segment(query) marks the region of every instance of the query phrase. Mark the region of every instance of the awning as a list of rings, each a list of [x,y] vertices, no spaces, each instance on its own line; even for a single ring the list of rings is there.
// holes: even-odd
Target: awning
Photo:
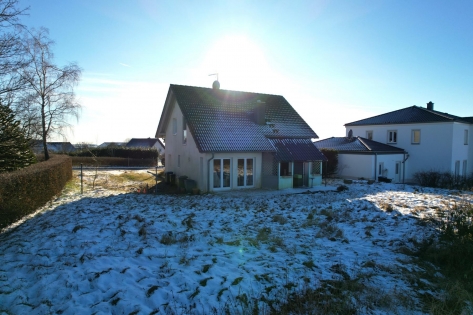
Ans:
[[[270,138],[268,139],[276,150],[276,159],[281,162],[308,161],[326,161],[327,159],[317,148],[310,139],[288,139]]]

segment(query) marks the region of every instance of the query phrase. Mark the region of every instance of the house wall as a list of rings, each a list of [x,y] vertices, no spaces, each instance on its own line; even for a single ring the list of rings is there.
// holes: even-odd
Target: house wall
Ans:
[[[464,160],[468,158],[468,154],[469,146],[463,146],[463,130],[471,127],[468,124],[447,122],[449,123],[436,123],[414,124],[390,125],[352,126],[346,126],[346,134],[351,129],[354,136],[366,137],[366,131],[373,131],[373,140],[401,148],[408,152],[409,158],[406,164],[406,181],[413,181],[413,176],[415,172],[433,170],[454,172],[455,160]],[[388,143],[388,130],[397,130],[397,143]],[[420,130],[420,144],[413,144],[411,140],[412,130]]]
[[[467,174],[469,175],[473,175],[473,125],[470,125],[468,137],[469,137],[468,142],[468,148],[469,154],[468,152],[468,157]]]
[[[165,172],[173,171],[176,176],[176,182],[180,176],[186,175],[190,179],[196,180],[198,188],[202,191],[206,191],[206,177],[201,176],[202,173],[206,175],[205,170],[206,164],[200,162],[201,158],[205,161],[206,154],[199,152],[194,139],[188,129],[187,132],[187,140],[186,144],[183,144],[183,115],[176,101],[174,100],[172,105],[172,109],[169,122],[166,129],[166,149]],[[173,120],[175,117],[177,124],[177,133],[173,135]]]
[[[374,167],[375,160],[374,155],[358,154],[349,154],[339,153],[338,157],[339,163],[338,161],[339,167],[338,176],[349,179],[357,179],[363,177],[367,179],[374,179]]]

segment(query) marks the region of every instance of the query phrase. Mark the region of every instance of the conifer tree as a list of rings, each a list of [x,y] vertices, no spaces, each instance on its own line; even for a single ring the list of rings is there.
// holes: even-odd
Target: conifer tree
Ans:
[[[24,134],[19,126],[20,122],[16,120],[12,110],[8,107],[0,104],[0,173],[12,171],[28,166],[36,162],[36,158],[31,149],[29,144],[29,140],[25,138]]]

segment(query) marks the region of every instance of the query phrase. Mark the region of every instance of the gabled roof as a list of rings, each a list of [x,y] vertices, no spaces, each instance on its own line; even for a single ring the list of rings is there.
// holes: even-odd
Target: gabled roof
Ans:
[[[148,148],[152,147],[158,142],[160,143],[163,148],[164,148],[164,146],[160,140],[156,138],[132,138],[126,145],[126,147],[137,147]]]
[[[76,150],[76,148],[69,142],[47,142],[47,145],[48,151],[59,153],[66,152],[71,152]],[[42,140],[34,140],[30,143],[32,147],[35,152],[39,152],[44,149],[43,148],[43,144]]]
[[[417,106],[412,106],[406,108],[371,117],[353,122],[345,124],[345,126],[377,125],[392,124],[426,123],[441,122],[457,122],[470,123],[472,122],[467,120],[470,118],[463,118],[445,113]]]
[[[332,137],[330,138],[314,142],[314,145],[319,149],[333,149],[341,152],[362,153],[360,152],[369,153],[402,153],[406,152],[403,149],[396,147],[360,137]]]
[[[470,123],[473,124],[473,116],[471,117],[462,117],[461,119]]]
[[[225,90],[177,85],[171,85],[168,94],[156,135],[158,138],[163,136],[168,122],[165,117],[173,103],[170,99],[175,98],[186,120],[188,127],[194,138],[200,152],[275,152],[274,148],[268,138],[303,138],[307,139],[318,138],[316,134],[287,101],[283,96],[275,95]],[[262,124],[256,123],[255,117],[259,106],[264,106],[264,120]]]
[[[128,143],[124,142],[104,142],[97,147],[101,148],[111,146],[117,147],[121,147],[126,145]]]
[[[286,162],[291,161],[326,161],[327,159],[319,150],[310,139],[278,139],[274,138],[269,140],[276,150],[276,158],[278,161],[282,161]]]

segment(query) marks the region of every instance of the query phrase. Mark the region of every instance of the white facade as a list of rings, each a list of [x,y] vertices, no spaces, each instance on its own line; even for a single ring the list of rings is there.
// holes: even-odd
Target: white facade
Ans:
[[[468,175],[472,170],[472,161],[473,151],[470,144],[470,138],[465,145],[465,129],[470,137],[472,128],[471,124],[456,122],[442,122],[440,123],[431,123],[376,125],[354,126],[346,126],[346,134],[352,129],[353,135],[368,138],[368,134],[372,136],[372,140],[387,144],[404,149],[408,153],[409,157],[405,164],[405,182],[413,181],[413,176],[415,172],[432,170],[443,172],[449,172],[463,174],[466,172]],[[388,177],[392,178],[391,174],[391,170],[388,169]],[[463,169],[466,164],[467,169]]]

